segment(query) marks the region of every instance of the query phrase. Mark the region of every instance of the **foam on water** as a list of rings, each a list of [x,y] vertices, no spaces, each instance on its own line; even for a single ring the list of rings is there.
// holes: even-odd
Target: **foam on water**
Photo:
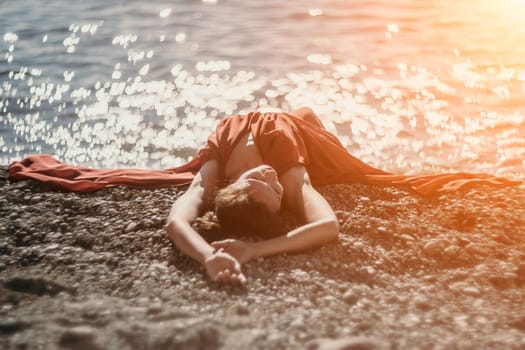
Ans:
[[[22,1],[4,6],[0,18],[5,25],[0,33],[0,163],[6,163],[31,153],[50,153],[67,162],[100,167],[170,167],[188,160],[203,143],[218,120],[226,115],[254,110],[286,110],[308,105],[318,113],[329,130],[337,134],[348,149],[358,157],[381,168],[400,173],[428,173],[446,171],[471,171],[523,177],[525,173],[525,109],[521,102],[525,93],[525,67],[521,61],[525,31],[518,14],[525,15],[525,2],[509,0],[499,7],[487,1],[424,2],[406,0],[398,3],[358,1],[311,2],[307,7],[301,1],[229,2],[212,1],[144,4],[135,0],[125,4],[107,4],[98,0],[85,5],[56,0],[40,12]]]

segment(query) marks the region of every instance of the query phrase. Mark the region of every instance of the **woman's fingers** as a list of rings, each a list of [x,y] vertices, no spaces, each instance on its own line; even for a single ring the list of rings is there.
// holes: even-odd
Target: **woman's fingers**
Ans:
[[[217,277],[215,281],[223,283],[246,284],[246,278],[243,273],[236,274],[238,273],[231,273],[228,269],[227,271],[221,272],[217,275]]]
[[[214,281],[219,282],[221,282],[223,278],[223,272],[221,271],[219,271],[216,275],[214,279]]]
[[[239,271],[240,272],[233,272],[228,269],[219,272],[214,280],[217,282],[228,283],[244,284],[248,281],[247,280],[243,273]]]
[[[218,242],[213,242],[217,244],[213,247],[217,250],[206,262],[206,266],[208,273],[212,280],[222,283],[233,283],[246,284],[246,278],[242,272],[242,268],[240,263],[234,256],[223,250],[222,245],[228,245],[228,243],[223,241]]]
[[[232,274],[231,278],[233,282],[240,284],[246,284],[247,281],[246,278],[242,272],[238,274]]]

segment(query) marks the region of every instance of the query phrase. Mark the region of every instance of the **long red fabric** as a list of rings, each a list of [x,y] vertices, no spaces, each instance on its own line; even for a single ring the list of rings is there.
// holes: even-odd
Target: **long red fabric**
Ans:
[[[163,170],[131,169],[98,169],[65,164],[46,154],[30,155],[20,161],[16,161],[9,166],[9,179],[15,181],[29,179],[36,180],[47,185],[51,188],[75,192],[88,192],[115,185],[122,185],[134,188],[151,189],[189,184],[193,179],[195,173],[200,167],[200,163],[195,159],[180,167]]]
[[[179,167],[162,170],[130,169],[96,169],[69,165],[62,163],[48,155],[33,155],[9,165],[9,178],[13,181],[28,179],[34,179],[56,189],[78,192],[91,191],[114,185],[124,185],[129,187],[150,189],[188,184],[192,181],[194,175],[208,159],[217,159],[222,170],[236,144],[247,132],[251,132],[264,162],[275,168],[280,175],[293,166],[302,165],[306,167],[314,186],[341,183],[361,183],[382,186],[394,186],[403,187],[424,195],[428,195],[485,185],[497,187],[520,185],[524,181],[497,177],[487,174],[477,174],[463,173],[409,176],[392,174],[373,167],[352,156],[343,146],[336,137],[324,129],[321,124],[317,124],[300,116],[284,113],[263,113],[254,112],[247,115],[237,115],[223,119],[208,139],[208,143],[193,160]]]

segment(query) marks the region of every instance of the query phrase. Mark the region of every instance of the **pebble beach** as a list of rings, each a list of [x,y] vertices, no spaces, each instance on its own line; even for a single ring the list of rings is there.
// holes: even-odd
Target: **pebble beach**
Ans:
[[[496,189],[484,187],[426,198],[399,189],[354,185],[337,185],[318,188],[335,210],[340,226],[339,240],[315,250],[254,260],[242,267],[249,281],[244,287],[212,283],[197,264],[176,250],[165,234],[165,221],[171,205],[186,188],[143,190],[115,187],[84,194],[57,192],[30,181],[8,182],[6,165],[34,153],[47,153],[66,163],[85,167],[163,169],[186,163],[205,143],[210,131],[225,116],[253,111],[290,110],[306,105],[312,108],[352,155],[374,166],[396,174],[488,173],[504,177],[525,178],[525,33],[523,29],[524,0],[365,1],[233,0],[169,1],[49,1],[37,7],[34,0],[2,1],[0,13],[0,195],[0,349],[224,349],[332,349],[525,349],[525,186]]]
[[[0,171],[0,347],[6,349],[377,349],[522,349],[525,345],[525,192],[524,186],[501,189],[481,187],[468,191],[425,198],[397,189],[355,185],[332,185],[319,189],[336,211],[341,229],[338,241],[318,249],[297,254],[273,256],[247,263],[243,268],[248,280],[247,286],[220,285],[209,280],[197,263],[179,253],[166,236],[164,226],[170,205],[185,188],[143,190],[115,187],[86,194],[54,192],[32,181],[8,182],[5,165]]]

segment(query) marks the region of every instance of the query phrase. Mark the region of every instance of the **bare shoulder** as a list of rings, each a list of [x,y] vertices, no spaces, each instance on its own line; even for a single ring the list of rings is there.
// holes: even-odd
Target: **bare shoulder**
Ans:
[[[206,204],[213,198],[218,182],[219,177],[218,162],[215,160],[210,160],[205,163],[197,173],[186,192],[177,199],[172,206],[170,213],[170,217],[174,218],[178,218],[183,220],[189,222],[196,218],[201,213]]]
[[[218,160],[213,159],[204,163],[200,169],[195,176],[190,186],[189,191],[198,187],[206,188],[211,187],[215,187],[219,179],[219,169]],[[215,188],[212,189],[215,190]]]
[[[302,166],[298,166],[287,171],[280,179],[285,190],[284,197],[284,205],[290,210],[303,218],[305,222],[313,222],[317,220],[329,218],[335,218],[335,214],[327,201],[312,185],[306,169]]]

